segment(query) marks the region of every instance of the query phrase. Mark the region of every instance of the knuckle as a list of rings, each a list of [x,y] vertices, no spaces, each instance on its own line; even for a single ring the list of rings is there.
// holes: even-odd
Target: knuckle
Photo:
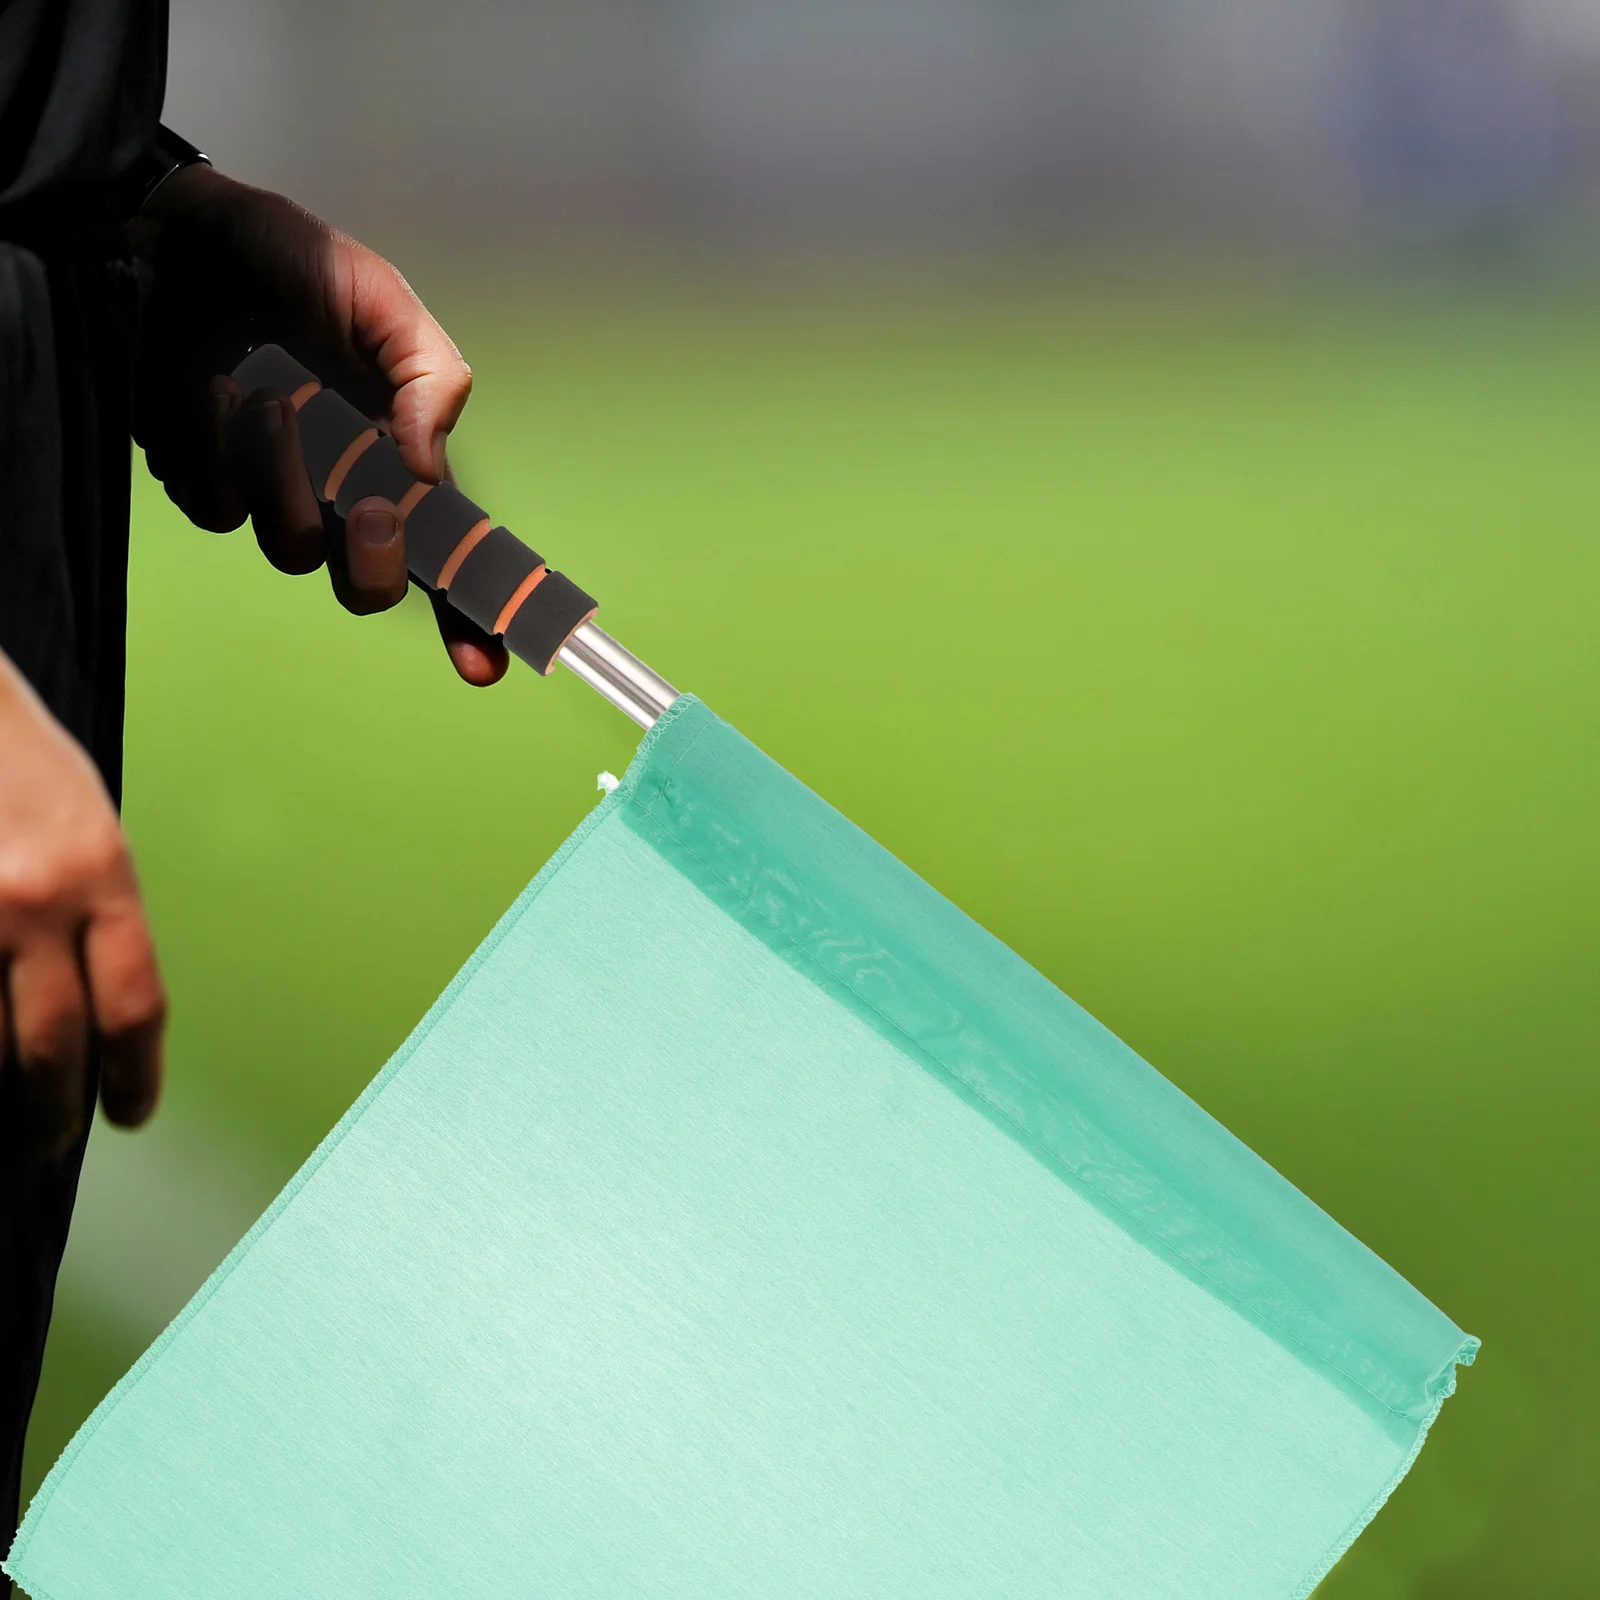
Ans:
[[[69,836],[43,848],[20,846],[0,851],[0,909],[14,916],[35,917],[68,908],[84,900],[96,886],[121,881],[130,867],[126,845],[119,828],[112,824],[76,828]]]
[[[77,865],[82,877],[98,880],[120,878],[128,871],[130,860],[126,839],[120,827],[113,823],[107,822],[99,826],[85,831],[79,842]]]
[[[48,911],[62,899],[63,881],[54,869],[54,863],[28,859],[16,852],[0,856],[0,909],[13,917],[31,918]]]
[[[158,1031],[165,1023],[168,1012],[168,997],[160,979],[152,973],[134,977],[115,987],[101,1004],[96,1023],[100,1032],[113,1038],[137,1032]]]
[[[25,1025],[17,1025],[17,1052],[20,1064],[26,1069],[38,1072],[58,1071],[74,1064],[83,1056],[85,1041],[84,1017],[81,1010],[69,1004],[58,1003],[49,1006],[30,1017]]]

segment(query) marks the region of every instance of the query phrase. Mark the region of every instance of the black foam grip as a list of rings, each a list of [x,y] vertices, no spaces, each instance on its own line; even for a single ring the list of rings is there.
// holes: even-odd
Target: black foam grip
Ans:
[[[261,346],[246,357],[234,370],[232,375],[246,397],[262,389],[275,389],[290,395],[308,383],[318,382],[316,375],[278,346],[269,344]]]
[[[441,482],[422,497],[406,518],[405,535],[410,571],[429,587],[436,587],[441,570],[462,539],[486,514],[451,484]]]
[[[503,528],[493,528],[469,552],[451,582],[447,599],[482,628],[491,629],[513,594],[541,562],[539,557]],[[596,609],[595,601],[559,572],[549,572],[519,606],[504,634],[508,647],[542,674],[550,673],[562,644]],[[422,495],[406,518],[405,533],[409,571],[421,582],[436,589],[441,571],[468,532],[487,515],[450,484],[439,484]],[[321,389],[297,413],[303,458],[319,499],[334,467],[356,439],[373,424],[333,390]],[[342,518],[361,499],[374,494],[398,503],[417,482],[402,463],[393,438],[381,433],[350,466],[338,488],[334,507]],[[232,374],[246,395],[272,388],[291,395],[318,378],[277,345],[262,345],[243,359]]]
[[[345,517],[357,501],[375,495],[397,503],[416,481],[401,459],[395,441],[388,434],[380,434],[378,438],[352,465],[339,487],[334,503],[338,516]]]
[[[298,424],[303,455],[313,488],[319,498],[325,499],[324,489],[328,476],[346,450],[359,436],[374,425],[364,415],[335,391],[322,389],[305,403],[298,412]]]
[[[471,550],[452,579],[448,592],[449,602],[487,632],[492,632],[502,610],[520,585],[541,564],[539,556],[503,527],[494,527]]]
[[[552,571],[548,573],[514,615],[505,632],[504,641],[509,650],[541,674],[546,676],[553,670],[556,655],[576,628],[597,610],[596,602],[561,573]]]

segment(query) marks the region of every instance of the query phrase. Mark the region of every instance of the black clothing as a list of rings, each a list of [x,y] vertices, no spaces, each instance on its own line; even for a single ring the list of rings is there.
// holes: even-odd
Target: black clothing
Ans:
[[[166,84],[167,0],[0,0],[0,237],[23,242],[37,240],[54,253],[72,241],[88,249],[118,250],[117,233],[137,202],[138,170],[155,134]]]
[[[134,204],[140,164],[154,135],[165,87],[166,0],[0,0],[0,646],[95,760],[115,798],[120,788],[131,385],[138,295],[121,228]],[[8,1547],[17,1509],[25,1425],[36,1388],[56,1278],[85,1144],[52,1161],[24,1159],[15,1145],[12,1068],[0,1064],[0,1545]]]

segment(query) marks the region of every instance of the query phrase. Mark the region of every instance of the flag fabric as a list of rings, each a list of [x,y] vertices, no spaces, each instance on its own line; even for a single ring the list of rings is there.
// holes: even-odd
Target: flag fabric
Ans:
[[[227,1261],[87,1422],[35,1499],[6,1568],[37,1600],[505,1600],[508,1595],[624,1600],[1283,1600],[1306,1596],[1403,1477],[1475,1341],[1091,1017],[693,698],[685,696],[647,735],[625,777],[541,871],[408,1040]]]

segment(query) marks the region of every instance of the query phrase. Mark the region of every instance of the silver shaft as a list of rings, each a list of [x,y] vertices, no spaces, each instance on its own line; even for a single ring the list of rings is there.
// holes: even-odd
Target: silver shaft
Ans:
[[[680,692],[592,622],[581,624],[558,653],[558,659],[591,687],[647,731],[678,697]]]

